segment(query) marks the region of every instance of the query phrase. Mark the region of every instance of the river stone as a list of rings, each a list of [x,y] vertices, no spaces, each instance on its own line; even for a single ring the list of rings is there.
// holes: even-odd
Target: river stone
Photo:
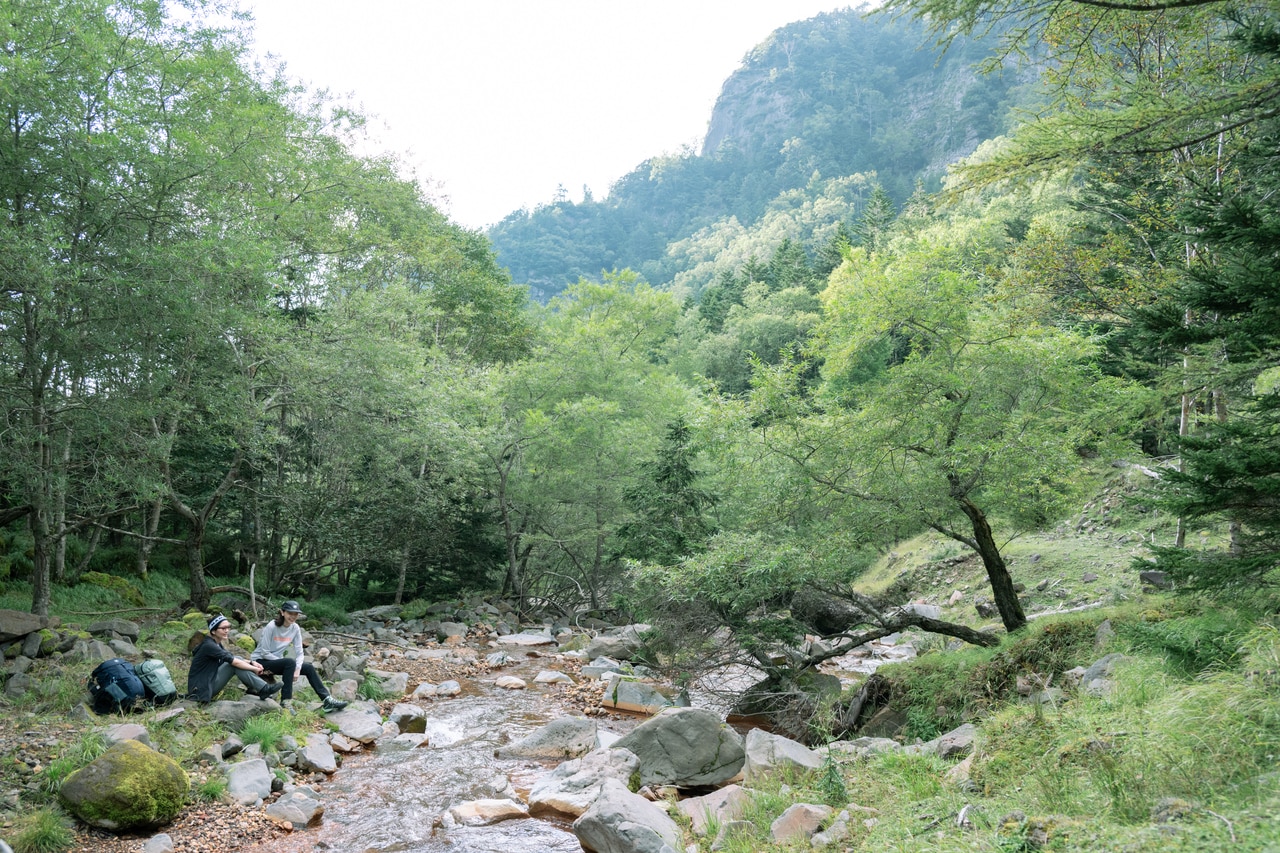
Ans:
[[[936,741],[935,752],[939,757],[944,758],[962,757],[971,753],[977,733],[976,727],[970,723],[965,723],[941,736]]]
[[[461,694],[461,685],[455,680],[449,680],[440,683],[437,687],[437,695],[444,696],[455,696]]]
[[[250,718],[263,714],[280,710],[280,705],[273,700],[262,700],[255,697],[250,697],[246,694],[246,699],[242,701],[230,700],[219,700],[211,702],[204,706],[204,710],[213,718],[223,723],[229,730],[239,732]]]
[[[165,833],[161,833],[152,837],[145,842],[142,848],[142,853],[174,853],[176,849],[172,837]]]
[[[265,814],[275,822],[282,825],[286,823],[292,828],[296,829],[310,826],[319,822],[324,812],[324,806],[317,800],[300,790],[295,790],[281,796],[277,801],[265,807]]]
[[[823,765],[823,759],[820,754],[793,740],[758,729],[751,729],[744,740],[746,753],[744,776],[747,783],[777,772],[792,769],[803,771],[815,771]]]
[[[403,696],[408,690],[409,674],[401,672],[392,672],[369,669],[367,675],[375,678],[379,681],[381,689],[391,696],[396,697]]]
[[[156,827],[170,822],[181,810],[190,787],[187,775],[177,763],[136,740],[125,740],[110,746],[101,756],[67,777],[60,790],[59,797],[64,807],[86,824],[113,831]]]
[[[552,684],[561,683],[574,684],[572,677],[564,673],[551,670],[543,670],[538,673],[534,680],[537,683]]]
[[[603,656],[619,660],[628,660],[641,646],[641,635],[652,627],[647,624],[633,624],[612,629],[596,637],[587,645],[586,652],[588,659],[593,659]]]
[[[438,624],[436,631],[437,640],[441,642],[453,637],[461,638],[465,638],[469,627],[465,624],[456,622],[442,622]]]
[[[703,796],[687,798],[678,803],[679,810],[690,818],[693,832],[700,837],[705,836],[712,824],[723,825],[729,821],[739,819],[752,801],[752,796],[747,790],[736,784],[731,784]]]
[[[551,645],[556,643],[555,639],[546,633],[534,632],[523,632],[498,637],[495,642],[504,645],[528,646]]]
[[[438,691],[437,685],[429,682],[425,682],[417,686],[409,698],[420,700],[423,699],[434,699]]]
[[[510,690],[521,690],[527,688],[527,683],[523,680],[515,676],[509,675],[505,675],[498,678],[494,683],[499,688]]]
[[[111,638],[106,642],[116,656],[124,658],[133,658],[140,657],[141,653],[134,644],[125,639],[115,638]]]
[[[4,609],[0,609],[0,645],[7,644],[50,626],[51,622],[46,618],[23,612]]]
[[[601,698],[601,707],[644,714],[653,714],[674,705],[668,698],[651,685],[644,683],[616,677],[605,690]]]
[[[737,775],[746,760],[742,737],[710,710],[696,708],[669,708],[639,726],[617,742],[614,748],[627,748],[640,758],[640,784],[674,785],[687,787],[720,785]]]
[[[601,787],[601,792],[589,809],[573,823],[573,830],[583,847],[598,853],[674,853],[681,849],[681,832],[673,820],[659,807],[645,798],[633,793],[622,783],[613,779],[606,779]]]
[[[562,762],[550,773],[538,780],[531,789],[528,798],[531,812],[553,811],[577,817],[585,813],[598,796],[606,779],[612,779],[627,785],[638,770],[640,761],[630,750],[601,748],[588,753],[580,758]]]
[[[529,758],[541,760],[563,760],[583,756],[596,746],[597,722],[583,717],[565,716],[555,719],[521,739],[495,750],[495,758]]]
[[[91,636],[100,637],[118,636],[135,643],[140,637],[140,628],[136,623],[122,619],[110,619],[90,624],[86,630]]]
[[[470,826],[485,826],[512,819],[529,817],[529,810],[524,804],[508,799],[481,799],[458,804],[450,807],[447,812],[447,818],[452,820],[455,825]]]
[[[327,736],[317,733],[307,734],[306,745],[295,751],[297,769],[305,771],[315,771],[331,774],[337,771],[336,756]]]
[[[396,735],[388,741],[379,741],[379,748],[391,751],[402,750],[408,750],[428,746],[430,742],[430,736],[425,733],[415,733],[410,732]]]
[[[399,703],[394,706],[389,715],[389,719],[396,724],[400,733],[424,733],[426,729],[426,712],[421,706],[405,703]]]
[[[358,680],[354,679],[339,679],[330,685],[330,694],[336,699],[340,701],[353,701],[357,698],[359,686]]]
[[[257,758],[238,762],[229,766],[227,770],[227,795],[242,805],[251,805],[271,795],[274,776],[264,759]]]
[[[337,727],[340,734],[352,740],[367,744],[374,742],[383,734],[383,721],[375,706],[371,707],[370,703],[361,703],[327,715],[326,720]]]
[[[776,843],[785,844],[801,838],[811,838],[820,828],[823,822],[834,814],[834,810],[829,806],[804,803],[797,803],[788,808],[782,815],[773,821],[770,828],[771,836]]]
[[[623,665],[619,662],[607,657],[597,657],[592,660],[581,668],[580,672],[583,678],[599,679],[606,673],[622,673],[624,669]]]
[[[134,723],[123,723],[107,726],[100,731],[106,743],[110,744],[128,740],[136,740],[145,745],[151,746],[149,732],[144,726]]]
[[[86,661],[95,663],[111,659],[117,656],[110,646],[96,639],[85,640],[78,638],[72,649],[64,655],[64,662]]]

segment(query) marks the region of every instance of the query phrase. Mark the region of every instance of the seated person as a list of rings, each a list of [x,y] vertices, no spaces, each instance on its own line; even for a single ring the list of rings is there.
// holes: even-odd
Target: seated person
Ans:
[[[263,667],[259,664],[235,655],[224,647],[231,628],[230,620],[220,614],[212,617],[208,624],[208,634],[204,635],[194,650],[187,680],[188,698],[203,703],[212,701],[228,683],[233,673],[243,682],[249,693],[265,700],[281,690],[282,684],[269,684],[260,677]]]
[[[265,670],[281,676],[283,681],[282,704],[289,709],[292,705],[294,680],[300,675],[304,675],[317,695],[322,701],[321,710],[326,713],[343,709],[349,703],[333,699],[312,663],[304,662],[301,627],[296,623],[303,615],[297,602],[291,600],[283,602],[275,619],[267,624],[257,635],[258,644],[251,656],[252,661],[260,664]],[[292,658],[283,656],[291,649]]]

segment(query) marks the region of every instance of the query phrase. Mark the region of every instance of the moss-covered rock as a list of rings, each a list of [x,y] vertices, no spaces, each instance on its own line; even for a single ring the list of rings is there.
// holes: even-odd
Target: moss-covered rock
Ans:
[[[48,628],[44,628],[39,632],[40,640],[39,656],[44,657],[48,657],[58,648],[60,641],[59,635],[54,631]]]
[[[97,586],[114,592],[123,600],[130,604],[142,607],[146,602],[140,590],[127,580],[117,576],[91,571],[83,574],[79,582]]]
[[[66,809],[86,824],[114,831],[154,828],[170,822],[181,810],[190,787],[188,776],[175,761],[136,741],[129,740],[114,744],[99,758],[67,777],[60,790],[60,800]]]
[[[241,634],[234,639],[234,644],[244,651],[250,653],[256,648],[256,642],[253,636],[249,634]]]

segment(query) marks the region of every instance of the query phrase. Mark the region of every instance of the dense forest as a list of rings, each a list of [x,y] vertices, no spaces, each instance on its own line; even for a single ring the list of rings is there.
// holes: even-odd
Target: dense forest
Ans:
[[[980,558],[1006,630],[1026,624],[1001,544],[1060,517],[1079,497],[1089,466],[1124,457],[1162,468],[1153,501],[1186,519],[1222,519],[1232,534],[1220,549],[1155,541],[1149,558],[1187,586],[1259,598],[1278,580],[1280,219],[1276,207],[1280,32],[1275,3],[1015,4],[1000,0],[898,0],[877,16],[829,15],[785,28],[749,54],[712,120],[709,151],[652,161],[622,180],[607,199],[514,214],[488,237],[450,223],[391,158],[356,155],[362,116],[251,62],[247,20],[228,24],[201,1],[174,11],[160,0],[14,0],[3,5],[0,265],[6,298],[0,303],[0,583],[30,586],[32,613],[47,614],[53,589],[103,575],[182,574],[199,608],[223,580],[275,595],[343,594],[354,606],[485,590],[569,612],[615,608],[775,641],[803,633],[792,614],[814,589],[836,598],[886,548],[925,529],[945,535]],[[494,249],[537,235],[536,255],[580,276],[531,300],[534,273],[504,267]],[[900,121],[898,88],[947,95],[955,109],[916,126]],[[792,73],[807,110],[748,101]],[[1035,112],[1007,113],[1016,80],[1034,94]]]

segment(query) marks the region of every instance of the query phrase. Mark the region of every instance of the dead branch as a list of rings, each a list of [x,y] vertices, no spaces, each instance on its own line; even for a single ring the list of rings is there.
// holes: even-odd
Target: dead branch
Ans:
[[[345,638],[360,642],[372,643],[389,645],[394,647],[406,649],[412,648],[412,646],[391,641],[374,639],[362,636],[330,631],[308,631],[311,635],[333,636]]]

